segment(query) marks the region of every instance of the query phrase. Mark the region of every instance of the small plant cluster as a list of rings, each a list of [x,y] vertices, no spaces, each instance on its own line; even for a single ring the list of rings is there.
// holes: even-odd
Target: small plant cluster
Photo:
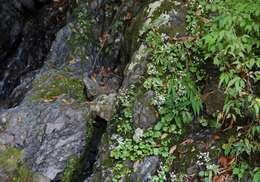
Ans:
[[[207,31],[202,38],[204,55],[206,60],[212,60],[214,65],[218,67],[220,72],[219,83],[219,87],[225,88],[225,101],[223,111],[218,115],[218,120],[232,123],[242,119],[241,127],[237,131],[237,136],[229,138],[229,143],[223,145],[224,153],[227,155],[236,156],[236,160],[233,169],[233,174],[241,179],[246,170],[251,170],[243,161],[244,160],[242,156],[247,155],[248,157],[260,152],[258,135],[260,131],[259,120],[259,111],[260,103],[254,90],[260,79],[260,74],[259,70],[260,66],[259,50],[260,42],[260,27],[259,23],[260,13],[260,3],[252,0],[233,1],[229,0],[225,1],[216,0],[213,4],[207,5],[204,4],[205,12],[216,12],[217,16],[212,17],[209,22],[203,27]],[[253,172],[253,179],[257,178],[257,173]],[[258,173],[258,182],[260,179]]]
[[[148,32],[146,41],[147,45],[146,51],[151,55],[151,60],[148,66],[147,77],[142,87],[147,91],[152,90],[155,92],[155,96],[151,102],[158,109],[158,113],[160,116],[160,120],[154,127],[144,131],[139,128],[134,130],[131,123],[133,103],[137,96],[129,92],[122,97],[121,98],[121,104],[123,113],[123,117],[117,117],[116,120],[119,121],[118,129],[118,133],[124,136],[123,138],[111,152],[111,157],[116,160],[123,161],[127,160],[136,161],[148,156],[154,155],[159,156],[163,159],[163,167],[158,176],[153,177],[153,181],[161,181],[166,178],[166,173],[170,172],[170,162],[167,162],[175,159],[172,153],[171,149],[176,139],[184,133],[185,125],[191,122],[194,116],[199,114],[202,107],[198,89],[194,83],[200,78],[192,78],[193,73],[197,72],[198,68],[195,63],[196,62],[189,57],[190,45],[189,43],[170,43],[166,35],[158,33],[156,30]],[[137,137],[135,136],[139,133]]]
[[[259,134],[260,130],[259,121],[259,112],[260,100],[255,92],[260,77],[259,72],[260,63],[259,54],[259,49],[260,43],[259,39],[260,31],[259,23],[260,9],[260,4],[250,0],[235,1],[229,0],[226,1],[216,0],[211,3],[198,0],[191,1],[187,17],[187,30],[190,34],[190,36],[175,38],[170,37],[166,34],[162,33],[156,28],[151,28],[146,34],[146,50],[150,57],[150,61],[147,66],[147,73],[142,89],[147,91],[151,90],[156,94],[151,102],[157,109],[160,120],[154,127],[142,132],[135,128],[131,124],[133,100],[128,104],[123,105],[124,119],[120,119],[118,130],[119,135],[123,136],[118,145],[114,147],[111,153],[111,157],[117,161],[123,161],[128,160],[135,161],[140,160],[146,156],[155,155],[161,157],[162,161],[161,167],[157,175],[153,177],[153,181],[167,181],[169,177],[171,162],[174,158],[171,148],[183,134],[187,125],[198,115],[202,109],[202,102],[200,98],[200,83],[205,80],[204,74],[201,70],[201,64],[208,63],[215,65],[219,70],[219,87],[224,90],[225,100],[223,109],[216,118],[225,127],[229,122],[240,126],[233,129],[237,135],[230,138],[228,143],[223,145],[224,155],[234,157],[232,164],[233,175],[241,180],[248,171],[251,175],[254,182],[259,181],[260,172],[259,167],[248,163],[247,159],[260,152],[259,143]],[[201,165],[205,168],[198,174],[206,180],[204,181],[210,181],[218,172],[218,165],[206,161]],[[137,96],[126,94],[131,100]],[[138,131],[139,134],[137,138],[133,137]]]
[[[210,152],[203,152],[198,155],[198,160],[196,164],[201,168],[203,168],[204,169],[199,172],[199,176],[203,177],[205,181],[205,182],[209,182],[213,180],[214,175],[216,175],[218,173],[219,167],[218,165],[213,164],[210,158],[209,153]]]
[[[91,37],[91,29],[94,23],[90,16],[90,13],[87,7],[89,5],[87,0],[85,3],[78,4],[77,6],[79,6],[76,10],[74,14],[76,20],[72,26],[71,25],[72,33],[73,33],[71,39],[70,37],[69,44],[73,55],[76,55],[82,59],[82,60],[87,59],[86,50],[87,45],[89,42]]]
[[[218,67],[221,73],[219,81],[219,86],[225,87],[225,96],[226,98],[222,116],[219,118],[226,119],[230,119],[236,121],[237,117],[242,117],[247,109],[254,113],[255,119],[258,119],[260,102],[256,100],[253,89],[254,85],[260,78],[260,74],[259,70],[260,66],[259,50],[260,44],[259,37],[260,39],[260,26],[258,21],[260,17],[260,4],[249,0],[239,1],[232,1],[230,0],[225,2],[217,0],[211,5],[205,6],[205,9],[213,12],[217,12],[219,15],[211,19],[211,20],[206,26],[208,32],[202,37],[204,44],[203,49],[205,52],[205,58],[213,59],[213,63]]]

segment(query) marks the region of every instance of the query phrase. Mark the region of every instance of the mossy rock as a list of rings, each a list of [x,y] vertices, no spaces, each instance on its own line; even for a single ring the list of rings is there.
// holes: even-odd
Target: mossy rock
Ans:
[[[77,100],[81,102],[85,101],[84,87],[85,89],[84,83],[83,81],[75,78],[71,77],[65,73],[60,73],[49,78],[48,75],[44,75],[39,79],[35,82],[36,89],[35,87],[34,93],[32,97],[32,100],[41,100],[41,99],[50,101],[55,100],[56,97],[61,95],[64,94],[68,95]]]
[[[26,166],[26,165],[21,162],[22,152],[18,149],[13,147],[9,147],[5,150],[0,152],[0,168],[2,168],[11,182],[36,182],[36,175],[31,172]]]

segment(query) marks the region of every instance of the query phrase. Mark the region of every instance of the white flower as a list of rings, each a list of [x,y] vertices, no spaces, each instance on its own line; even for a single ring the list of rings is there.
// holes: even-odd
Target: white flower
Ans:
[[[137,128],[135,131],[133,138],[134,141],[139,141],[143,136],[144,132],[141,128]]]

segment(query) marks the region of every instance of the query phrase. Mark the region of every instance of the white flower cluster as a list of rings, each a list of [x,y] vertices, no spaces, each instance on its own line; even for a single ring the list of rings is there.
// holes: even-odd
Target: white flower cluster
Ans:
[[[111,137],[111,140],[116,142],[112,142],[114,143],[110,145],[109,149],[112,150],[123,145],[124,145],[125,141],[124,143],[124,138],[119,135],[115,134],[114,133]]]
[[[137,128],[135,131],[133,138],[133,140],[137,142],[143,137],[144,133],[144,132],[141,128]]]
[[[170,37],[165,33],[162,33],[161,36],[162,40],[166,42],[167,41],[168,41]]]
[[[170,181],[173,182],[177,182],[177,177],[175,173],[174,172],[170,172]]]
[[[121,88],[120,93],[118,97],[121,102],[124,106],[128,106],[130,104],[131,98],[131,97],[128,93],[128,89],[122,89]]]
[[[155,97],[153,99],[152,103],[157,106],[160,106],[164,104],[166,99],[165,96],[162,95],[157,92],[155,92]]]
[[[155,66],[156,65],[150,64],[148,64],[147,67],[148,67],[147,72],[149,75],[154,75],[158,74],[158,72]]]
[[[206,166],[207,170],[214,170],[215,165],[211,164],[207,164]]]
[[[207,162],[208,164],[210,160],[209,153],[210,152],[202,152],[204,153],[200,153],[197,157],[198,157],[198,161],[195,163],[199,166],[202,166],[207,164]]]

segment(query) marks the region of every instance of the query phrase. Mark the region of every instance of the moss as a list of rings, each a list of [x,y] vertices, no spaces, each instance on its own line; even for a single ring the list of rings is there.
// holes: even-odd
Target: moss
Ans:
[[[32,96],[32,99],[35,100],[43,99],[46,100],[53,100],[58,96],[64,94],[70,95],[71,96],[75,99],[81,102],[85,100],[84,87],[84,82],[81,80],[77,80],[79,79],[72,78],[64,74],[58,74],[60,75],[55,75],[50,82],[45,85],[39,82],[46,82],[48,78],[45,77],[47,76],[43,76],[39,81],[38,79],[38,85],[36,82],[37,87],[36,90],[37,88],[36,94]]]
[[[18,166],[17,166],[19,159],[20,161],[21,155],[21,151],[15,148],[11,147],[9,149],[8,147],[5,151],[1,152],[0,153],[0,166],[4,168],[7,171],[11,171],[15,170]]]
[[[64,171],[63,174],[62,182],[70,182],[73,174],[74,174],[75,171],[79,162],[79,160],[77,156],[71,156],[68,160]]]
[[[31,182],[35,181],[35,177],[33,173],[31,173],[27,167],[23,164],[22,164],[20,160],[22,156],[22,155],[21,151],[15,148],[11,147],[8,148],[2,152],[0,152],[0,165],[4,170],[4,172],[8,175],[9,179],[9,181],[14,182]]]
[[[24,165],[19,165],[19,166],[14,177],[12,177],[12,182],[36,182],[36,178],[34,174],[30,172],[28,168]]]

